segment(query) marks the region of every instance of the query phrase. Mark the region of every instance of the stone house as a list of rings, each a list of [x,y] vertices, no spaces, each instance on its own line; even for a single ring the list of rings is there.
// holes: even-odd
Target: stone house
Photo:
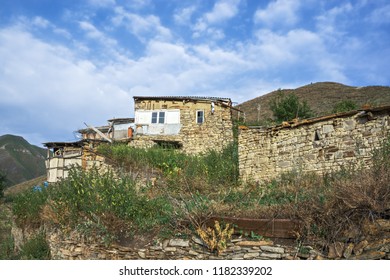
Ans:
[[[299,121],[287,122],[281,125],[269,128],[251,127],[240,127],[238,141],[239,165],[240,176],[243,181],[250,180],[258,181],[275,178],[283,172],[292,171],[314,172],[318,174],[324,174],[340,170],[341,168],[359,164],[363,166],[370,166],[372,162],[372,155],[390,135],[390,106],[374,108],[369,108]]]
[[[132,136],[134,129],[134,118],[121,118],[108,120],[108,125],[104,126],[94,127],[90,126],[84,129],[81,129],[77,131],[80,135],[81,140],[72,142],[54,142],[42,143],[47,149],[46,167],[47,173],[47,181],[50,183],[54,183],[61,179],[68,177],[70,169],[75,166],[81,167],[86,170],[94,166],[101,167],[104,160],[98,156],[93,152],[95,147],[101,143],[119,141],[128,141]]]
[[[103,126],[95,127],[90,126],[84,129],[81,129],[77,131],[81,136],[82,139],[99,140],[105,140],[109,139],[112,141],[117,141],[131,138],[134,130],[134,118],[116,118],[108,120],[108,125]]]
[[[52,183],[56,182],[61,179],[68,177],[69,171],[72,166],[82,166],[83,147],[85,144],[86,140],[81,140],[76,142],[50,142],[42,144],[47,148],[46,171],[47,169],[47,182]]]
[[[148,97],[134,96],[135,112],[135,133],[132,141],[128,144],[135,147],[147,148],[157,145],[163,146],[167,145],[179,149],[188,154],[196,154],[203,153],[209,150],[215,150],[220,151],[233,141],[233,133],[232,110],[236,110],[232,107],[232,103],[229,98],[207,97],[171,96],[163,97]]]

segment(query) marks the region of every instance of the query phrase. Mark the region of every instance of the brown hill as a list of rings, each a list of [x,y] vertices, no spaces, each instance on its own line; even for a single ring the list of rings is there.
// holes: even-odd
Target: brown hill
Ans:
[[[346,100],[352,101],[360,107],[367,104],[374,106],[379,106],[390,105],[390,87],[386,86],[378,86],[354,87],[332,82],[319,82],[300,87],[296,89],[285,89],[277,90],[253,99],[238,105],[235,107],[245,112],[245,122],[248,124],[254,124],[265,125],[270,124],[273,117],[269,104],[272,99],[276,98],[279,92],[286,94],[293,93],[298,96],[300,101],[306,101],[309,106],[313,111],[316,116],[321,116],[331,114],[334,105],[341,101]]]

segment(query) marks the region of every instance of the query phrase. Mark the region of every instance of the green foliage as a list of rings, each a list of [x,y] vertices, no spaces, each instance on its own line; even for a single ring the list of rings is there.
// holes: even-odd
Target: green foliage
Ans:
[[[89,172],[85,172],[75,169],[70,172],[69,177],[51,189],[49,202],[51,214],[56,222],[65,227],[75,227],[81,223],[85,225],[84,229],[89,229],[94,228],[101,233],[107,232],[115,235],[125,227],[128,232],[139,231],[147,231],[163,224],[169,224],[172,209],[166,197],[162,197],[151,198],[141,193],[137,192],[134,182],[127,177],[117,178],[110,172],[102,174],[95,170]]]
[[[16,259],[17,257],[14,252],[14,241],[11,235],[10,234],[2,238],[0,245],[0,260],[9,260]]]
[[[228,185],[237,184],[238,180],[238,151],[236,143],[232,143],[221,152],[212,151],[200,156],[189,156],[177,150],[171,149],[165,149],[157,147],[146,150],[127,146],[122,144],[114,145],[103,145],[99,146],[98,151],[106,156],[110,157],[119,166],[127,170],[132,171],[136,168],[144,170],[148,168],[157,168],[163,172],[164,176],[168,179],[170,184],[177,185],[178,181],[194,182],[205,181],[205,183],[215,186],[218,185]]]
[[[25,242],[21,248],[20,259],[29,260],[49,260],[50,258],[50,249],[48,244],[46,240],[44,232],[39,232],[31,238]]]
[[[332,113],[346,112],[358,109],[358,105],[354,102],[350,100],[343,100],[333,106]]]
[[[31,189],[28,190],[15,196],[13,200],[13,212],[15,215],[17,224],[22,227],[29,227],[36,228],[41,225],[41,219],[40,215],[48,197],[48,190],[44,188],[40,191],[34,191]]]
[[[300,102],[298,98],[295,94],[291,94],[285,95],[280,92],[276,98],[270,101],[270,109],[272,110],[274,118],[275,118],[276,122],[280,123],[284,121],[288,121],[292,120],[296,118],[308,118],[314,116],[306,101]]]
[[[0,197],[1,199],[4,195],[4,191],[6,187],[6,175],[2,172],[0,170]]]

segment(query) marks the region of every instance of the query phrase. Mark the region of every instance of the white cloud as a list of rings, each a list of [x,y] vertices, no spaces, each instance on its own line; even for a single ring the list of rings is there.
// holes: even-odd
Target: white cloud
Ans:
[[[95,27],[92,23],[85,21],[80,21],[79,24],[80,28],[86,32],[87,36],[88,37],[96,40],[103,44],[112,46],[117,44],[116,40],[112,39],[107,36],[102,32]]]
[[[187,7],[175,12],[174,17],[175,22],[180,25],[190,25],[191,21],[191,18],[193,14],[196,10],[196,7],[194,6],[189,6],[191,7]]]
[[[115,6],[116,4],[115,0],[87,0],[87,1],[91,6],[98,7],[104,7]]]
[[[323,35],[321,36],[326,36],[331,39],[341,38],[345,33],[344,29],[345,25],[343,20],[340,20],[341,16],[344,19],[348,19],[348,14],[353,11],[353,7],[350,3],[346,3],[339,6],[334,7],[331,9],[326,11],[322,14],[316,17],[317,23],[317,27],[318,31]]]
[[[374,9],[367,18],[368,21],[373,23],[376,24],[389,24],[390,22],[390,4]]]
[[[38,16],[33,18],[32,23],[33,25],[38,27],[41,28],[46,28],[50,26],[50,22],[47,20],[41,17]]]
[[[137,14],[128,12],[122,7],[118,7],[114,10],[116,14],[112,21],[114,25],[118,26],[122,25],[126,27],[131,33],[138,37],[138,39],[144,42],[151,38],[162,40],[170,40],[172,37],[170,30],[162,25],[159,18],[157,16],[153,15],[142,16]]]
[[[19,131],[20,134],[27,134],[38,133],[42,135],[62,135],[67,134],[72,137],[71,132],[81,127],[83,121],[98,125],[111,117],[114,112],[127,116],[130,106],[130,96],[113,81],[110,76],[103,74],[92,62],[78,58],[72,51],[65,47],[46,43],[35,38],[27,31],[16,28],[0,29],[0,59],[2,63],[0,67],[0,90],[2,94],[0,101],[0,108],[8,108],[18,113],[1,125],[6,128],[23,126],[25,131]],[[45,139],[49,141],[62,139]]]
[[[269,3],[265,9],[258,9],[254,16],[254,22],[263,24],[267,26],[292,26],[296,24],[299,20],[297,12],[300,7],[300,0],[276,0]]]
[[[218,40],[223,39],[225,35],[222,29],[215,27],[215,25],[222,23],[231,19],[237,15],[238,11],[238,7],[240,3],[240,0],[220,0],[216,2],[212,10],[204,15],[198,19],[196,23],[193,27],[193,38],[197,38],[205,36],[214,40]]]
[[[234,17],[238,12],[238,6],[240,2],[239,0],[221,0],[217,2],[216,2],[214,6],[212,11],[208,13],[206,13],[204,17],[209,24],[213,24],[225,21],[230,19]]]

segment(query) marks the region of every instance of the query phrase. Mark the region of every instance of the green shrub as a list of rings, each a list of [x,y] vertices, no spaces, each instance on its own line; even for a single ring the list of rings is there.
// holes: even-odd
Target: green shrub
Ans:
[[[94,228],[102,233],[106,232],[110,234],[115,235],[124,228],[129,232],[137,231],[142,232],[152,230],[156,227],[169,224],[171,217],[172,208],[167,198],[163,197],[150,198],[136,190],[134,182],[127,177],[117,178],[110,172],[102,174],[95,170],[88,172],[79,171],[75,169],[70,172],[69,177],[51,189],[50,194],[49,209],[51,219],[64,227],[74,228],[81,223],[87,224],[89,229]]]
[[[2,238],[0,245],[0,260],[9,260],[16,259],[17,257],[14,252],[14,241],[11,235],[10,234]]]
[[[350,100],[343,100],[334,105],[333,110],[332,108],[332,113],[346,112],[358,109],[358,105],[352,101]]]
[[[45,235],[43,232],[39,232],[31,238],[25,242],[21,248],[20,257],[21,259],[34,260],[49,260],[50,258],[50,248],[46,240]]]
[[[313,116],[312,111],[306,102],[307,101],[300,102],[298,98],[295,94],[291,94],[285,95],[282,93],[280,91],[277,97],[270,101],[270,108],[273,113],[276,122],[280,123],[284,121],[288,121],[292,120],[296,118],[308,118]]]
[[[13,202],[12,209],[16,217],[16,221],[18,225],[23,228],[26,227],[38,228],[41,224],[41,217],[40,215],[48,197],[48,190],[44,188],[40,191],[35,191],[31,189],[17,195],[13,198]]]
[[[0,198],[3,198],[4,194],[4,191],[6,187],[6,175],[4,174],[0,171]]]

